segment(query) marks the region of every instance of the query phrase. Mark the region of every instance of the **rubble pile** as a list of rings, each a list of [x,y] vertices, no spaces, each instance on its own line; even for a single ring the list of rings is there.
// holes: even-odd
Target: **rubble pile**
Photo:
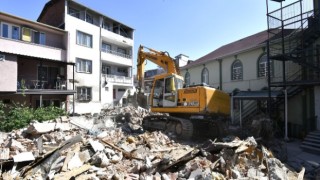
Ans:
[[[159,131],[149,132],[143,132],[140,125],[142,120],[149,112],[131,107],[126,107],[115,110],[110,110],[94,116],[64,117],[58,118],[49,122],[39,123],[35,121],[26,128],[6,133],[0,133],[0,149],[1,175],[3,179],[80,179],[148,179],[152,180],[191,179],[297,179],[303,179],[304,169],[299,173],[290,170],[280,161],[274,157],[270,151],[257,143],[252,136],[243,141],[236,137],[226,137],[220,142],[210,140],[200,143],[179,142],[171,137]]]

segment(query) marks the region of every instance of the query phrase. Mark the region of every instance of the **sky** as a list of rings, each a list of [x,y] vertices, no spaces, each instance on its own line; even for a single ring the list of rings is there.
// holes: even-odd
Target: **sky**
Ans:
[[[173,58],[179,54],[183,54],[188,56],[190,60],[196,60],[222,46],[262,31],[267,29],[267,8],[265,0],[75,0],[78,2],[102,14],[118,21],[134,29],[134,45],[133,60],[134,64],[133,71],[136,71],[136,65],[137,50],[140,44],[159,51],[167,51]],[[0,0],[0,11],[30,20],[36,21],[43,7],[48,0],[32,0],[25,4],[25,0]],[[279,3],[268,0],[269,6],[269,11],[280,7]],[[158,67],[151,62],[147,62],[147,70]]]

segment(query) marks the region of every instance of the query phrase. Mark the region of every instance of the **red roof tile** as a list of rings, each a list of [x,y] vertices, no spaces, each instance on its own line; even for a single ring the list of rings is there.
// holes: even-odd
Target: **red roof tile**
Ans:
[[[185,69],[193,66],[206,63],[206,62],[216,60],[235,53],[250,49],[258,46],[259,45],[263,44],[267,41],[268,37],[268,33],[267,30],[255,34],[247,37],[231,43],[223,46],[198,59],[183,67],[180,69]]]

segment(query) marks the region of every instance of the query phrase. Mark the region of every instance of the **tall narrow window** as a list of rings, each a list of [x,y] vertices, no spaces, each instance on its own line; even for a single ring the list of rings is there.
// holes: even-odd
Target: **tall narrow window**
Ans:
[[[46,34],[42,32],[40,32],[40,37],[39,42],[40,44],[45,45],[46,43]]]
[[[2,24],[2,29],[1,27],[2,35],[1,33],[2,37],[9,38],[9,25],[7,24]]]
[[[88,22],[92,24],[93,24],[93,19],[92,15],[91,15],[87,13],[86,14],[86,22]]]
[[[209,72],[207,68],[205,67],[204,67],[201,74],[201,82],[207,84],[209,84]]]
[[[268,75],[268,62],[267,55],[265,54],[263,55],[262,55],[258,61],[258,77],[267,77]],[[271,60],[270,62],[270,75],[274,74],[273,73],[273,68]]]
[[[88,47],[90,47],[91,49],[92,45],[92,35],[87,34],[79,31],[77,31],[77,36],[76,41],[78,42],[75,42],[79,45],[85,46]]]
[[[76,60],[76,68],[77,72],[84,73],[92,73],[92,61],[78,58]]]
[[[31,29],[23,27],[22,30],[22,40],[24,41],[31,42],[32,38],[31,40]]]
[[[16,26],[12,26],[12,39],[18,39],[16,40],[20,39],[20,28]]]
[[[190,73],[188,72],[186,72],[185,77],[185,85],[188,86],[190,85]]]
[[[242,64],[240,60],[235,60],[232,65],[232,80],[242,80],[243,78],[243,68]]]

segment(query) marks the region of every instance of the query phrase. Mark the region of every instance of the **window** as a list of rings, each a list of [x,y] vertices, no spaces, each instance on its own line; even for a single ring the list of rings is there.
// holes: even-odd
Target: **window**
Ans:
[[[33,31],[33,42],[39,44],[45,45],[46,38],[45,33],[36,31]]]
[[[205,66],[203,70],[202,69],[201,78],[201,82],[204,83],[209,84],[209,72],[207,68]]]
[[[87,13],[86,14],[86,22],[93,24],[93,20],[92,15],[91,15]]]
[[[24,41],[31,42],[32,38],[31,40],[31,29],[23,27],[22,30],[22,40]]]
[[[77,87],[77,97],[78,101],[90,101],[92,98],[91,94],[92,88],[90,87]]]
[[[111,45],[106,43],[102,43],[102,51],[105,52],[111,53]]]
[[[2,21],[1,26],[1,28],[0,33],[1,31],[1,36],[7,38],[18,39],[16,40],[20,39],[20,27],[13,25],[7,24],[9,23],[3,23]]]
[[[3,22],[2,26],[1,30],[2,28],[2,37],[9,38],[9,25],[8,24],[4,24]]]
[[[109,23],[104,21],[102,25],[102,29],[103,28],[110,31],[111,29],[110,24]]]
[[[48,79],[48,67],[46,66],[38,66],[38,80],[40,80],[47,81]]]
[[[77,36],[76,41],[78,42],[75,42],[79,45],[80,45],[92,48],[92,35],[87,34],[79,31],[77,31]]]
[[[102,67],[102,74],[110,74],[110,66],[103,64]]]
[[[118,67],[117,70],[119,73],[127,73],[127,68],[122,68]]]
[[[235,60],[232,65],[232,77],[231,75],[232,80],[242,80],[243,78],[243,68],[242,64],[240,60]]]
[[[186,72],[185,77],[185,85],[188,86],[190,85],[190,73],[188,72]]]
[[[126,54],[126,50],[122,48],[119,48],[117,49],[118,55],[123,56],[127,55]]]
[[[258,61],[258,77],[267,77],[268,75],[268,64],[267,55],[265,54],[263,55],[262,55]],[[274,74],[273,73],[272,62],[270,59],[270,73],[271,73],[270,75]]]
[[[78,58],[76,60],[76,68],[77,72],[84,73],[92,73],[92,61]]]
[[[80,14],[78,10],[74,9],[69,7],[69,14],[74,17],[79,18],[80,18]]]
[[[18,39],[16,40],[20,39],[20,27],[14,26],[12,26],[12,39]]]
[[[5,55],[4,54],[0,54],[0,61],[4,61],[5,59]]]

